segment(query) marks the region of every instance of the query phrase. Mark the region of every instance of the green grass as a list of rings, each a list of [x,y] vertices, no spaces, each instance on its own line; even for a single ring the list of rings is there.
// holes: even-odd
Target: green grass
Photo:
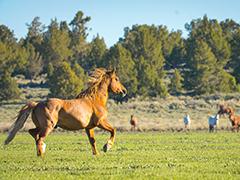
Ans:
[[[117,133],[116,142],[112,150],[106,153],[101,151],[100,155],[96,157],[92,156],[91,149],[86,136],[80,133],[53,133],[46,139],[47,147],[47,151],[44,159],[36,157],[35,145],[32,138],[27,133],[20,133],[9,146],[4,147],[0,146],[0,179],[98,179],[179,179],[240,179],[240,134],[228,132],[221,132],[210,134],[206,132],[174,133],[167,132],[161,133],[154,132],[134,133]],[[97,133],[96,138],[99,151],[106,141],[109,135],[106,133]],[[1,143],[6,138],[6,134],[1,134],[0,139]]]

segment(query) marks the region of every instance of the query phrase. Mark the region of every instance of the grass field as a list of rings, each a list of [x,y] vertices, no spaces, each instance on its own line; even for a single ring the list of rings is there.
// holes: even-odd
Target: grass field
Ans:
[[[162,133],[157,132],[131,133],[118,133],[115,144],[112,150],[106,153],[101,151],[100,155],[96,157],[92,156],[90,146],[85,133],[54,133],[49,136],[46,141],[47,145],[47,151],[44,159],[36,157],[35,146],[32,138],[27,133],[20,133],[9,146],[0,148],[0,179],[98,179],[194,179],[240,179],[240,134],[236,133],[226,132],[209,133],[202,131],[203,132],[175,133],[166,132]],[[97,133],[96,137],[99,151],[106,141],[109,135],[106,133]],[[0,140],[2,143],[7,134],[0,134]]]

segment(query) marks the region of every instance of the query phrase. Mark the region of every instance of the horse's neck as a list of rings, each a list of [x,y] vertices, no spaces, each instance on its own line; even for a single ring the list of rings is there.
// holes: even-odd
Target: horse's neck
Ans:
[[[108,91],[109,81],[108,81],[105,83],[101,84],[96,95],[95,101],[98,101],[97,104],[99,103],[104,106],[106,106],[106,105],[108,98]]]
[[[234,113],[230,113],[232,114],[229,114],[229,119],[233,121],[234,117]]]

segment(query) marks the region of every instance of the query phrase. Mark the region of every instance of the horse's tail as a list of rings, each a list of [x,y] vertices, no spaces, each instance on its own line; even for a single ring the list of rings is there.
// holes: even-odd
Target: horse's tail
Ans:
[[[7,138],[4,143],[6,145],[10,143],[13,139],[18,131],[22,128],[26,121],[28,117],[32,111],[36,106],[39,103],[34,102],[30,102],[28,103],[24,106],[22,108],[19,112],[16,120],[14,123],[11,127],[9,131],[9,133]]]

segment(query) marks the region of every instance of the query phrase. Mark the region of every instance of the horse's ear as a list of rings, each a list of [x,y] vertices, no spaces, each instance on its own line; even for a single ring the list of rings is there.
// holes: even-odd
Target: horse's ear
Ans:
[[[114,74],[116,72],[115,68],[109,70],[106,72],[110,75]]]

